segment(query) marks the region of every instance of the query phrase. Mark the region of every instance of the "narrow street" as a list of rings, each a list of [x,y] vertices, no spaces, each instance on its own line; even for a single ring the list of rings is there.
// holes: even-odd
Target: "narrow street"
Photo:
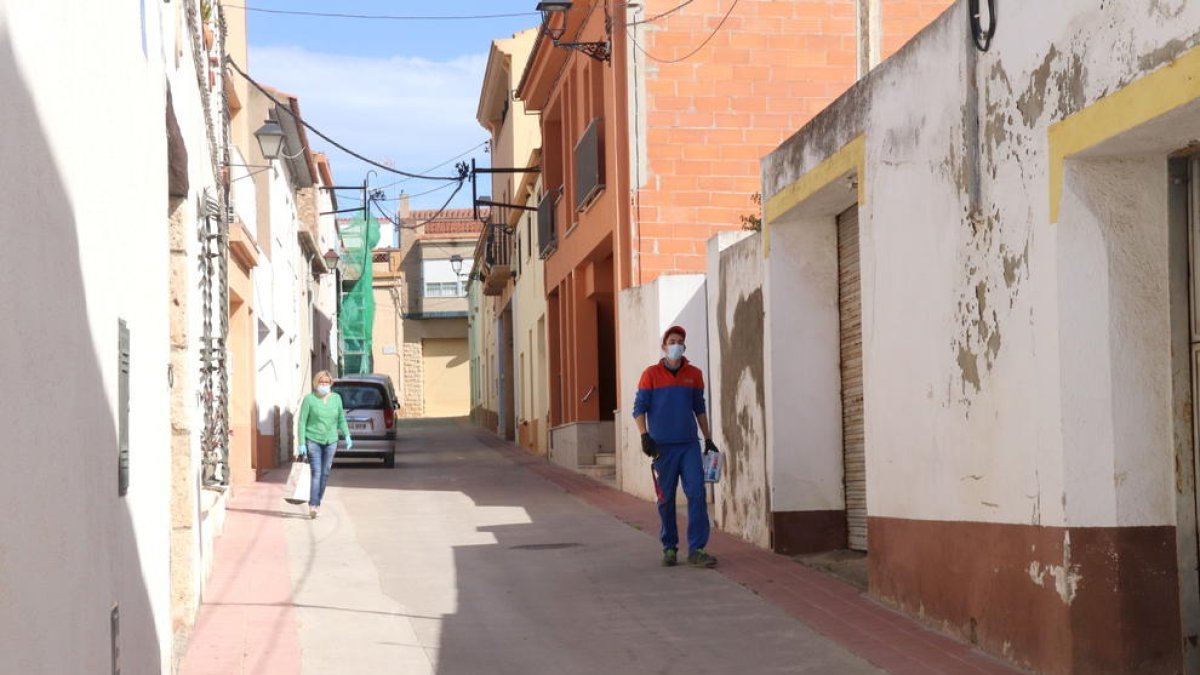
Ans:
[[[182,671],[188,675],[242,673],[736,673],[870,673],[885,672],[797,618],[779,598],[753,592],[734,579],[753,570],[776,577],[779,594],[795,596],[796,588],[767,567],[771,558],[817,580],[808,603],[841,602],[863,629],[884,632],[896,649],[871,652],[870,640],[848,638],[891,672],[1009,672],[989,659],[865,601],[858,610],[846,603],[858,593],[784,558],[716,536],[711,549],[724,559],[719,570],[659,567],[657,539],[634,519],[654,520],[653,506],[579,477],[571,477],[479,431],[452,421],[419,421],[403,426],[396,470],[347,463],[335,466],[322,515],[312,522],[280,499],[282,478],[252,486],[231,503],[226,533],[218,543],[214,575]],[[899,635],[916,639],[926,660],[906,653]],[[938,669],[939,657],[954,666]],[[291,588],[280,568],[286,563]]]

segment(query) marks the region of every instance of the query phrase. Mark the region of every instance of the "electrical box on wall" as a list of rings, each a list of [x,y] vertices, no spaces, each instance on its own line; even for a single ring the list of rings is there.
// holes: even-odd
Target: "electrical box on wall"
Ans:
[[[129,384],[131,360],[130,355],[130,332],[124,320],[119,320],[119,338],[118,343],[119,355],[117,411],[118,415],[118,492],[119,496],[125,496],[128,490],[129,482]]]

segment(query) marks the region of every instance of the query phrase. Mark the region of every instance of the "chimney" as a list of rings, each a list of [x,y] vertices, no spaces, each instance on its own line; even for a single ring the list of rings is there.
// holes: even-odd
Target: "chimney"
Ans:
[[[401,222],[411,217],[411,213],[409,199],[409,195],[406,193],[401,193],[399,200],[398,216]]]

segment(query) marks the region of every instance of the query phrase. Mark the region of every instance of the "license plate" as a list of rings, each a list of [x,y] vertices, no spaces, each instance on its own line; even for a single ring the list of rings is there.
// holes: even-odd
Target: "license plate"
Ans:
[[[365,422],[351,422],[347,424],[351,431],[366,431],[370,430],[370,425]]]

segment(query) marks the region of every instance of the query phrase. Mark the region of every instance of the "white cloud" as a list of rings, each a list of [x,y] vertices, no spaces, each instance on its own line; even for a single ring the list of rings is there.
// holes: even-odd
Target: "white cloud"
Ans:
[[[257,81],[298,97],[306,121],[349,148],[378,161],[391,160],[396,168],[419,172],[449,158],[486,139],[487,133],[474,118],[487,56],[473,55],[442,62],[410,57],[377,58],[319,53],[294,46],[251,48],[249,72]],[[358,182],[368,167],[329,147],[310,133],[310,140],[316,150],[329,150],[336,180]],[[409,193],[421,192],[437,184],[414,180],[403,184]],[[453,175],[453,165],[436,170],[437,175]],[[380,183],[391,182],[400,177],[381,176]],[[449,193],[437,193],[430,197],[444,199]]]

